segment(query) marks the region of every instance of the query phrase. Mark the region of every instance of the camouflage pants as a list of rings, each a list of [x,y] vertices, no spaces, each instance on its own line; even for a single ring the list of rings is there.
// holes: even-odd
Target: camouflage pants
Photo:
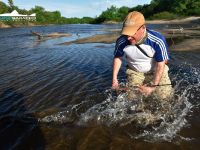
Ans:
[[[137,97],[139,93],[141,96],[141,93],[137,92],[134,87],[140,85],[146,84],[150,84],[150,82],[152,82],[154,78],[154,74],[152,73],[145,73],[137,72],[129,68],[127,68],[126,73],[127,74],[128,86],[129,90],[128,91],[128,97],[132,99]],[[167,85],[165,86],[157,86],[155,90],[152,94],[159,98],[160,99],[164,99],[168,100],[173,94],[173,90],[171,85]],[[168,71],[169,69],[167,65],[165,65],[165,68],[159,84],[160,85],[171,84],[171,82],[168,75]]]

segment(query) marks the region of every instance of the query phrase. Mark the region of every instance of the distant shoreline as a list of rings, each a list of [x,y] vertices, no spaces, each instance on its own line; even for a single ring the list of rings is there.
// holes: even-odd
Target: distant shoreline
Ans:
[[[188,18],[183,19],[177,20],[179,19],[171,20],[158,20],[146,21],[146,24],[175,24],[179,25],[184,24],[190,25],[188,27],[184,28],[169,28],[156,30],[162,33],[166,38],[169,46],[170,51],[199,51],[200,43],[199,44],[200,38],[200,17],[190,17]],[[62,43],[58,43],[58,45],[66,45],[75,44],[96,43],[113,44],[120,35],[120,33],[121,29],[103,29],[110,32],[106,34],[98,34],[91,36],[83,38],[79,38],[75,40]],[[41,42],[49,39],[58,38],[64,36],[71,36],[70,34],[66,33],[50,33],[50,34],[42,36]],[[5,26],[0,23],[0,27],[4,27]],[[35,25],[31,24],[30,23],[29,27]],[[6,29],[8,26],[5,25]]]
[[[146,20],[146,24],[180,24],[195,23],[199,23],[200,25],[200,17],[196,17],[192,16],[193,17],[189,17],[182,19],[166,20]],[[4,23],[1,20],[0,22],[0,28],[12,28],[23,27],[38,26],[42,26],[44,25],[38,25],[37,23],[37,25],[33,23],[28,23],[28,25],[8,25]],[[121,22],[107,21],[109,22],[101,23],[104,24],[121,24]],[[51,25],[53,24],[48,24],[44,26],[46,26]]]
[[[195,22],[195,24],[194,25],[193,21],[200,21],[200,17],[196,18],[190,18],[182,20],[182,23],[187,24],[190,26],[186,28],[171,28],[161,29],[157,30],[165,36],[169,46],[169,50],[172,51],[199,51],[200,43],[199,44],[200,38],[200,25]],[[98,43],[111,44],[115,42],[120,35],[120,33],[121,29],[111,29],[106,31],[110,31],[112,33],[99,34],[88,37],[83,38],[79,38],[73,41],[63,42],[65,43],[60,43],[59,45],[81,44],[90,43]],[[170,20],[170,23],[167,21],[151,21],[146,23],[150,24],[154,24],[154,22],[158,23],[156,24],[172,24]],[[175,20],[172,22],[175,24],[178,22]]]
[[[147,19],[146,24],[182,24],[195,23],[199,23],[200,25],[200,17],[196,17],[192,16],[194,17],[189,17],[182,19],[167,20],[148,20]]]

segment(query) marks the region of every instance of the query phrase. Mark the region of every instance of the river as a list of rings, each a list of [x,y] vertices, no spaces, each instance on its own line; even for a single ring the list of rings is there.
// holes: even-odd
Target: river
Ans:
[[[135,102],[126,100],[126,93],[117,93],[110,88],[112,79],[112,61],[114,48],[115,44],[92,43],[63,45],[58,44],[84,37],[108,32],[107,29],[118,29],[120,25],[89,25],[58,25],[18,28],[0,29],[0,150],[15,149],[53,149],[51,150],[60,149],[82,149],[86,150],[91,149],[155,149],[199,149],[200,143],[200,57],[200,53],[196,51],[184,52],[180,52],[170,51],[169,73],[172,81],[175,92],[170,108],[165,114],[159,113],[160,104],[151,99],[153,105],[149,109],[154,108],[161,118],[157,124],[150,124],[142,121],[134,122],[135,118],[141,118],[148,115],[148,111],[138,112],[134,111]],[[71,37],[63,37],[41,41],[30,34],[30,30],[45,34],[56,32],[73,34]],[[126,84],[125,65],[123,65],[119,75],[119,80],[122,85]],[[150,25],[154,28],[160,28],[163,26],[156,26]]]

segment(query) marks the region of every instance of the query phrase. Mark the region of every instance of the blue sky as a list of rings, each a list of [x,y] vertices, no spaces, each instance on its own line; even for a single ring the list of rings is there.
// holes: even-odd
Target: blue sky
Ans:
[[[67,17],[85,17],[83,16],[94,17],[99,16],[100,14],[112,5],[119,7],[124,6],[133,7],[138,5],[149,4],[151,0],[100,0],[96,1],[92,0],[13,0],[14,4],[15,5],[22,9],[24,8],[30,10],[28,9],[32,8],[36,6],[34,5],[41,6],[46,10],[50,11],[54,11],[56,10],[60,11],[62,16]],[[3,2],[7,3],[7,0],[2,0]]]

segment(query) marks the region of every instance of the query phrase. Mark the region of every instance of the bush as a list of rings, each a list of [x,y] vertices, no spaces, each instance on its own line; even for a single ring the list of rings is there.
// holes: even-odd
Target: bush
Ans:
[[[163,12],[155,14],[148,19],[160,19],[169,20],[177,18],[177,15],[172,13],[170,13],[166,11]]]

